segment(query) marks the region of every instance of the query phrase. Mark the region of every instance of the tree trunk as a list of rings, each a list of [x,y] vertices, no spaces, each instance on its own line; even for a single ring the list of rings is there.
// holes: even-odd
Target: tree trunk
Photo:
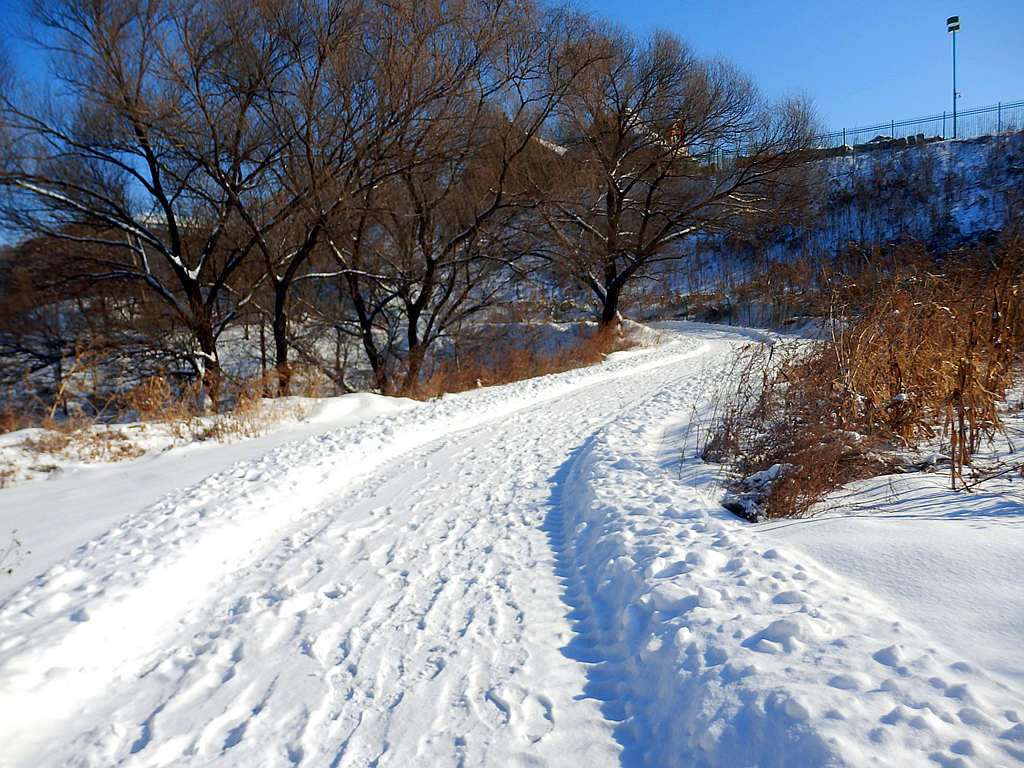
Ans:
[[[416,342],[410,348],[408,354],[406,372],[400,390],[401,394],[406,395],[412,395],[415,391],[425,357],[426,347],[421,342]]]
[[[618,311],[618,307],[621,289],[621,284],[614,281],[606,286],[602,304],[602,309],[600,321],[600,328],[605,329],[614,328],[617,323],[619,318]]]
[[[54,369],[55,389],[57,401],[60,405],[63,415],[66,420],[69,414],[66,398],[63,395],[63,352],[61,351],[55,363]]]
[[[422,310],[423,293],[418,302],[406,302],[408,352],[406,372],[402,383],[400,392],[404,395],[410,395],[414,393],[426,353],[426,343],[419,333],[419,320]]]
[[[384,358],[378,351],[372,340],[369,330],[363,332],[363,343],[374,377],[376,389],[381,393],[385,393],[389,385],[389,380],[386,363]]]
[[[275,284],[275,298],[273,323],[272,327],[273,331],[275,352],[275,362],[278,381],[277,396],[282,397],[290,395],[291,370],[288,360],[287,317],[286,309],[287,299],[287,285],[280,282]]]
[[[216,343],[212,328],[212,323],[208,317],[202,317],[193,331],[200,349],[201,363],[200,371],[202,387],[214,412],[219,411],[219,400],[221,385],[221,373],[216,352]],[[200,393],[200,408],[205,410],[207,405]]]
[[[264,394],[266,394],[267,358],[266,345],[265,323],[264,319],[261,314],[260,319],[260,331],[259,335],[260,341],[261,371],[261,377],[264,382],[263,384]]]
[[[386,393],[389,384],[385,356],[381,354],[373,337],[373,320],[365,302],[357,277],[349,272],[345,277],[347,288],[355,309],[360,330],[360,336],[364,350],[374,376],[377,392]]]

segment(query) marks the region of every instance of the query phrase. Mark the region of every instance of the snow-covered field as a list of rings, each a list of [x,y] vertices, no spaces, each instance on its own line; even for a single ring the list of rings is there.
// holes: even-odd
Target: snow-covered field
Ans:
[[[122,464],[77,471],[0,491],[0,532],[16,527],[30,554],[0,585],[0,764],[15,766],[613,766],[1008,766],[1024,764],[1023,621],[1020,597],[1024,574],[1024,512],[1017,479],[972,497],[952,496],[934,476],[913,476],[898,497],[880,480],[857,497],[857,515],[749,526],[720,508],[715,467],[678,458],[689,421],[706,419],[735,348],[757,334],[732,328],[680,324],[671,343],[617,354],[600,366],[416,404],[364,396],[341,398],[313,420],[247,443],[173,450]]]

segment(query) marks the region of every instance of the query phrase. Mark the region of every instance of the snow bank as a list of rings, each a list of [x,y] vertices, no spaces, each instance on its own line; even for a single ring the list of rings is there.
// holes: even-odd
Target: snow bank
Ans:
[[[74,550],[174,490],[194,485],[212,474],[228,470],[239,462],[250,461],[284,444],[419,405],[416,401],[359,393],[328,399],[286,398],[266,403],[274,411],[267,417],[268,434],[246,439],[225,438],[199,442],[181,439],[168,424],[128,424],[115,427],[131,446],[144,454],[140,458],[107,463],[53,456],[43,457],[17,446],[36,429],[0,434],[0,463],[15,467],[21,477],[32,478],[0,490],[0,536],[9,536],[15,529],[22,546],[9,557],[13,572],[0,577],[0,601],[34,577],[72,554]],[[30,468],[40,463],[57,465],[35,473]]]
[[[911,624],[889,604],[722,510],[709,467],[688,462],[680,474],[671,425],[679,423],[687,393],[664,393],[600,433],[567,467],[561,495],[564,508],[552,531],[578,636],[572,652],[594,663],[588,692],[603,699],[606,716],[620,721],[617,736],[625,748],[623,764],[715,766],[846,766],[939,764],[944,766],[1011,765],[1024,759],[1024,698],[995,672],[976,662],[967,649],[946,645],[944,636]]]
[[[913,473],[878,477],[854,483],[823,501],[816,516],[805,520],[767,523],[761,529],[770,538],[806,553],[842,577],[882,599],[955,652],[1020,685],[1024,684],[1024,605],[1021,601],[1021,580],[1024,573],[1024,502],[1019,477],[1006,476],[983,484],[973,493],[951,492],[947,474]]]

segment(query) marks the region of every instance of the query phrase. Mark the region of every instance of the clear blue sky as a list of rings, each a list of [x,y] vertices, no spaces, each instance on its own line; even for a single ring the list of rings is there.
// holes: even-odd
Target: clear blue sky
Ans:
[[[833,130],[940,113],[952,109],[952,43],[946,28],[946,17],[960,15],[961,31],[957,36],[957,86],[962,95],[958,110],[1024,99],[1024,0],[994,0],[975,2],[956,0],[894,0],[871,3],[744,0],[684,2],[668,0],[575,0],[576,7],[608,18],[641,35],[659,27],[679,35],[701,55],[726,57],[749,75],[769,97],[802,92],[811,98],[824,129]]]
[[[677,33],[701,55],[726,57],[754,78],[765,94],[773,97],[802,92],[811,98],[824,129],[832,130],[939,113],[952,108],[951,41],[945,25],[947,16],[960,15],[962,27],[957,40],[958,88],[962,94],[959,109],[1024,99],[1024,0],[893,0],[869,5],[857,3],[746,0],[683,2],[668,0],[574,0],[577,7],[611,19],[642,35],[658,27]],[[25,0],[0,0],[0,36],[16,63],[44,74],[46,66],[13,36],[24,27]]]

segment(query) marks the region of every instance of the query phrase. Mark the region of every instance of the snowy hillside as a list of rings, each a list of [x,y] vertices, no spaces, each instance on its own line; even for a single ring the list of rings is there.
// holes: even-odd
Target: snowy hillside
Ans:
[[[813,247],[836,251],[852,242],[865,244],[907,240],[925,243],[939,252],[999,234],[1011,221],[1019,201],[1019,191],[1024,183],[1024,132],[934,142],[902,149],[867,152],[822,161],[827,180],[822,223],[801,238]]]
[[[1024,580],[1024,505],[1009,479],[987,499],[952,495],[929,475],[896,498],[881,481],[860,499],[857,517],[748,525],[721,508],[717,467],[679,457],[686,432],[708,420],[734,350],[758,332],[682,323],[661,347],[618,353],[599,366],[415,404],[357,395],[288,434],[190,453],[176,449],[119,466],[78,472],[0,491],[0,525],[18,529],[32,555],[0,584],[0,766],[619,766],[1008,766],[1024,764],[1021,585]]]
[[[1016,132],[861,152],[817,160],[813,166],[821,178],[814,218],[766,237],[758,234],[726,240],[712,237],[695,248],[713,279],[716,268],[752,279],[758,273],[756,265],[767,258],[783,261],[837,253],[854,243],[861,248],[896,243],[922,244],[936,254],[982,242],[996,240],[1020,218],[1021,192],[1024,187],[1024,130]],[[680,271],[668,277],[677,288],[693,290],[691,276]],[[719,265],[723,253],[735,261]]]

